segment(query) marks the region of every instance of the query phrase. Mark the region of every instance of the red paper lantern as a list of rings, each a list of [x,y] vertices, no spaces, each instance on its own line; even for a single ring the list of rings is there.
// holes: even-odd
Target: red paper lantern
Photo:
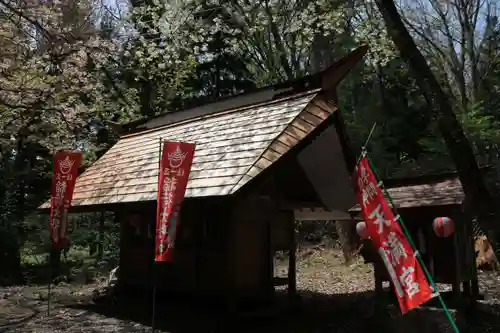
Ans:
[[[361,239],[368,239],[369,237],[368,230],[365,222],[360,222],[356,224],[356,231],[358,235],[359,235]]]
[[[438,237],[448,237],[452,235],[454,231],[454,227],[452,218],[447,217],[438,217],[434,219],[433,224],[433,229],[435,233]]]

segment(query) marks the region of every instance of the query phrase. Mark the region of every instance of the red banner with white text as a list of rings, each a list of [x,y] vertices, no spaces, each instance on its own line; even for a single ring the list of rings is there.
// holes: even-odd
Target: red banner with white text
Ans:
[[[54,248],[62,248],[66,247],[68,243],[67,238],[67,228],[68,212],[71,205],[72,198],[79,167],[82,160],[82,152],[58,151],[54,157],[54,164],[52,184],[51,197],[50,229],[52,241]]]
[[[161,156],[158,183],[157,212],[155,261],[171,262],[173,258],[173,254],[176,236],[178,229],[180,217],[180,207],[183,201],[193,160],[195,148],[194,144],[182,142],[164,142]]]
[[[358,199],[360,203],[370,238],[382,259],[387,269],[403,314],[416,307],[426,302],[433,297],[431,288],[413,250],[406,237],[392,210],[384,196],[382,189],[378,186],[376,178],[366,157],[362,157],[355,169],[354,177]]]

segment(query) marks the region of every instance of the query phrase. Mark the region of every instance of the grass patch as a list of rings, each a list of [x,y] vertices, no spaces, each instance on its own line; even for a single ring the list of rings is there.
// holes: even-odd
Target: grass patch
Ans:
[[[102,258],[95,254],[91,254],[89,248],[78,246],[72,246],[67,253],[61,255],[61,260],[59,274],[53,277],[53,281],[65,281],[71,283],[85,284],[100,280],[107,276],[110,270],[118,265],[118,255],[110,251],[104,251]],[[28,249],[24,249],[21,253],[21,262],[23,275],[25,284],[43,284],[48,283],[53,272],[51,272],[50,261],[50,255],[48,252],[42,253],[34,253]]]

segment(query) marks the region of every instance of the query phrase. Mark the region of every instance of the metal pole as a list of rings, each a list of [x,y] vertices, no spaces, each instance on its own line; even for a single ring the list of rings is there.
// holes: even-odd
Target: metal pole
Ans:
[[[49,267],[48,272],[49,270],[49,275],[47,300],[47,316],[50,316],[51,304],[51,287],[53,276],[53,262],[52,258],[53,252],[53,236],[49,231],[49,242],[51,246],[50,249],[51,249],[49,253]],[[56,150],[52,149],[53,159],[53,171],[55,167],[55,151]],[[53,208],[53,199],[52,197],[53,193],[51,193],[51,211]],[[49,216],[49,228],[53,228],[51,226],[51,219]],[[53,172],[53,177],[54,175],[54,170]]]
[[[153,288],[152,307],[152,332],[154,333],[155,331],[155,324],[156,296],[156,278],[155,274],[156,268],[155,270],[156,264],[157,263],[153,262],[152,270],[153,284]]]
[[[366,141],[364,145],[363,144],[363,149],[366,149],[368,144],[370,141],[375,129],[376,125],[376,123],[373,124]]]
[[[49,257],[49,278],[48,287],[47,306],[47,316],[50,316],[51,304],[51,292],[52,276],[53,272],[52,271],[52,263]],[[52,242],[52,239],[51,240]]]
[[[365,154],[363,153],[367,151],[367,147],[371,139],[377,124],[376,125],[376,121],[372,126],[372,127],[366,140],[363,146],[361,147],[362,151],[358,158],[356,162],[357,165],[361,159],[364,155]]]

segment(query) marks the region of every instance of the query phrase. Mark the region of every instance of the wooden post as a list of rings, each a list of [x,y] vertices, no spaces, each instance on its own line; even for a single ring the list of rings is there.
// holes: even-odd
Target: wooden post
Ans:
[[[470,283],[472,275],[471,269],[471,265],[475,266],[474,253],[475,255],[473,248],[471,251],[471,247],[473,244],[472,236],[468,230],[468,226],[471,222],[469,217],[463,207],[462,208],[463,218],[460,225],[460,230],[462,237],[462,242],[461,246],[463,247],[462,256],[463,254],[463,275],[464,275],[462,283],[463,294],[466,298],[470,299],[472,295],[471,290],[471,283]]]
[[[472,224],[472,220],[466,224],[467,228],[466,236],[469,244],[468,249],[469,255],[471,256],[470,267],[469,266],[470,272],[470,281],[471,297],[473,302],[477,301],[479,294],[479,287],[477,274],[476,259],[475,246],[474,241]]]
[[[292,212],[290,220],[290,244],[289,251],[288,274],[288,294],[291,298],[295,296],[297,292],[296,279],[296,254],[297,246],[296,242],[295,225],[295,218]]]
[[[378,264],[377,263],[373,263],[374,269],[375,290],[376,296],[379,297],[383,297],[384,293],[383,286],[383,271],[384,267],[382,267]]]
[[[372,318],[373,321],[374,331],[381,332],[394,333],[392,322],[389,304],[390,304],[388,295],[384,292],[383,285],[383,281],[386,269],[382,263],[380,263],[378,257],[373,263],[374,267],[375,285],[375,299],[374,310]],[[392,287],[392,283],[390,286],[391,291],[391,295],[393,294]]]
[[[433,235],[433,231],[428,229],[432,229],[432,225],[428,225],[430,226],[426,226],[425,230],[426,238],[429,240],[427,246],[428,244],[427,251],[428,251],[427,255],[428,259],[426,264],[433,279],[435,279],[434,258],[435,246],[435,235]]]
[[[460,254],[459,239],[459,233],[460,229],[456,227],[452,235],[453,239],[453,249],[455,265],[455,276],[453,280],[452,289],[453,294],[456,301],[458,302],[461,297],[461,291],[460,287],[462,279],[462,259]],[[456,219],[455,225],[457,226],[461,224],[460,218],[455,213]]]
[[[265,252],[263,277],[266,285],[266,289],[268,290],[269,296],[273,297],[275,292],[274,285],[273,280],[274,282],[274,250],[272,242],[272,227],[271,223],[273,223],[272,219],[271,219],[267,215],[264,221],[265,225],[266,252]],[[268,295],[265,296],[268,298]]]
[[[193,230],[195,239],[194,248],[195,255],[194,253],[195,288],[196,296],[202,296],[203,292],[202,289],[202,273],[203,257],[204,249],[207,243],[207,225],[211,212],[205,204],[203,207],[207,215],[203,216],[196,214],[193,223]]]
[[[470,297],[471,305],[473,308],[479,296],[479,287],[478,283],[476,261],[475,244],[473,228],[473,217],[471,213],[469,202],[465,199],[461,205],[461,211],[464,217],[463,233],[464,237],[465,255],[467,265],[466,269],[468,282],[466,288],[464,288],[464,292],[467,292]]]

